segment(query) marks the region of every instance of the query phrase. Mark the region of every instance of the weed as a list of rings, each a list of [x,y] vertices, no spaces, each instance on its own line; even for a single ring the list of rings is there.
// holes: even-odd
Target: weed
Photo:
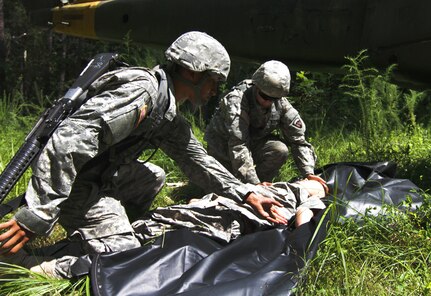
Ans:
[[[425,190],[431,188],[430,170],[431,154],[430,124],[422,123],[416,115],[418,106],[424,103],[424,94],[412,91],[403,93],[388,81],[392,66],[383,75],[372,68],[365,68],[366,51],[353,58],[348,58],[347,74],[343,81],[344,97],[332,89],[326,90],[318,89],[322,84],[317,75],[307,79],[308,73],[300,72],[297,79],[300,89],[295,95],[295,104],[301,105],[303,98],[308,106],[306,112],[317,112],[311,119],[316,128],[309,131],[310,139],[318,156],[318,167],[337,162],[350,161],[394,160],[398,164],[400,176],[410,179]],[[298,295],[427,295],[431,293],[431,225],[431,198],[428,192],[423,192],[424,202],[418,210],[409,211],[409,200],[403,205],[404,211],[400,211],[397,207],[385,207],[385,214],[377,217],[365,215],[360,225],[351,219],[344,219],[342,224],[334,206],[328,212],[331,221],[327,236],[321,245],[314,259],[306,264],[307,281],[298,287]],[[36,105],[27,105],[17,96],[4,97],[0,102],[0,166],[2,170],[23,141],[25,136],[48,100],[41,90],[37,96],[42,102]],[[32,274],[27,270],[9,266],[1,266],[0,271],[3,275],[0,291],[1,295],[64,295],[68,294],[77,295],[89,294],[89,282],[88,277],[76,282],[52,280]],[[167,183],[179,186],[165,186],[155,200],[153,207],[184,203],[190,198],[202,195],[196,185],[187,183],[187,179],[176,164],[159,149],[151,158],[151,162],[162,167],[167,173]],[[135,46],[131,43],[123,49],[129,63],[150,66],[159,61],[159,56],[148,53],[136,54]],[[202,112],[185,114],[198,139],[203,141],[205,122]],[[275,181],[287,181],[299,175],[290,157]],[[11,196],[24,192],[31,174],[28,170],[15,187]],[[49,244],[65,236],[59,226],[54,231],[53,240],[41,239],[33,243],[37,246]],[[144,152],[140,159],[147,160],[155,150]],[[315,97],[322,96],[326,99],[332,94],[336,95],[333,100],[320,101]],[[331,79],[322,83],[332,84]],[[322,110],[312,110],[321,106]]]

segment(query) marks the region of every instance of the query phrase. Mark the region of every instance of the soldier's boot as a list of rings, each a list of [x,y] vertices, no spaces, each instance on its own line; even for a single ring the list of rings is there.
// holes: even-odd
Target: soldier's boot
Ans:
[[[30,269],[30,271],[52,278],[60,279],[64,278],[56,271],[56,263],[57,261],[58,260],[54,259],[50,261],[45,261],[38,265],[34,266]]]
[[[49,277],[59,279],[67,278],[71,278],[70,266],[79,258],[71,256],[65,256],[61,258],[57,259],[47,256],[34,256],[21,249],[16,254],[9,256],[4,256],[0,255],[0,263],[3,263],[20,266],[28,269],[33,272]]]

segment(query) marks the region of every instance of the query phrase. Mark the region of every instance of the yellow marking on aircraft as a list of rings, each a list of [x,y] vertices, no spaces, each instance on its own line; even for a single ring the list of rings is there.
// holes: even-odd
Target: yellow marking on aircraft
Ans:
[[[53,18],[53,30],[58,33],[63,33],[67,35],[78,36],[78,37],[97,38],[95,31],[95,11],[100,4],[107,1],[89,1],[81,0],[82,3],[76,3],[53,8],[52,10]]]

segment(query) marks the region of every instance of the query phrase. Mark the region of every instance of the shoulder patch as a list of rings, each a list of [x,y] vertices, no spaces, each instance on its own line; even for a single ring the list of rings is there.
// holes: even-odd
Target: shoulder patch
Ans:
[[[302,125],[302,120],[298,118],[294,121],[293,125],[300,129],[302,128],[303,124]]]

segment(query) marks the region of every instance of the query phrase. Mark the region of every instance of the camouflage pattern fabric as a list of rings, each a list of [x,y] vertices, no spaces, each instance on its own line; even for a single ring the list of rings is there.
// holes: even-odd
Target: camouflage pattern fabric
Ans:
[[[262,181],[271,181],[285,161],[287,156],[287,148],[289,148],[298,169],[302,175],[313,174],[316,158],[312,145],[306,141],[305,136],[306,127],[298,112],[285,97],[275,101],[269,110],[262,108],[255,100],[255,89],[251,80],[245,80],[235,87],[221,99],[218,107],[206,130],[205,139],[208,144],[208,152],[228,168],[241,181],[256,184]],[[275,135],[275,131],[280,131],[281,137]]]
[[[196,72],[203,72],[207,71],[213,74],[220,76],[221,80],[225,81],[226,80],[230,70],[230,58],[228,53],[224,47],[217,40],[205,33],[196,31],[192,31],[182,35],[174,41],[170,47],[166,50],[165,55],[167,60],[174,63]]]
[[[252,76],[252,82],[264,93],[269,96],[277,98],[280,98],[288,95],[290,88],[290,72],[287,66],[281,62],[272,60],[266,62],[259,67]]]
[[[134,228],[143,243],[162,235],[167,231],[172,231],[182,228],[186,228],[194,232],[208,236],[221,242],[228,243],[242,235],[274,227],[271,223],[257,215],[253,209],[247,204],[239,203],[225,197],[214,194],[209,194],[200,199],[194,200],[186,205],[175,205],[156,209],[142,218],[133,223]],[[310,195],[308,191],[298,183],[279,182],[271,184],[273,186],[257,186],[260,193],[275,199],[283,205],[286,217],[289,221],[294,218],[298,207],[302,207],[312,209],[323,209],[326,207],[320,198]]]
[[[124,206],[139,207],[145,211],[165,181],[165,175],[162,169],[148,163],[136,161],[145,149],[159,147],[169,156],[174,159],[191,181],[202,186],[206,191],[218,193],[241,202],[243,197],[254,188],[241,183],[212,157],[208,155],[202,145],[195,137],[188,122],[177,111],[170,80],[162,69],[152,71],[142,68],[128,68],[116,70],[106,74],[93,83],[89,92],[91,97],[82,107],[60,125],[32,167],[33,173],[26,193],[27,207],[20,209],[14,217],[21,225],[38,234],[48,235],[57,221],[62,224],[70,236],[78,236],[89,243],[89,248],[98,253],[100,243],[90,244],[103,238],[105,250],[116,250],[136,247],[138,243],[135,238]],[[108,240],[112,236],[122,236],[125,243],[120,239]],[[157,76],[160,80],[160,89]]]

